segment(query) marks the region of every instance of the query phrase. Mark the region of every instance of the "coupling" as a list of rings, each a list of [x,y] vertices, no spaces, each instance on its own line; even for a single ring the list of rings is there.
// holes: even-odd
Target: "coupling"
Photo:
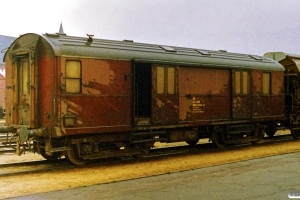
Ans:
[[[24,126],[20,126],[22,127],[17,131],[17,134],[20,138],[21,142],[25,142],[29,139],[27,138],[38,137],[44,137],[46,134],[46,129],[48,128],[44,127],[39,129],[34,129],[26,130],[28,129]]]

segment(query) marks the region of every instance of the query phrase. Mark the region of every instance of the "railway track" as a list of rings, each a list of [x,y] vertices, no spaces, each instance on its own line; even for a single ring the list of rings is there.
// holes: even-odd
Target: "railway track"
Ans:
[[[77,166],[69,163],[66,159],[62,158],[55,161],[49,161],[45,160],[39,161],[32,161],[17,163],[12,163],[4,164],[0,165],[0,176],[15,176],[24,174],[39,173],[47,172],[52,171],[79,168],[85,168],[102,165],[116,164],[120,164],[135,161],[135,157],[121,157],[119,158],[110,158],[90,161],[85,165],[81,166]],[[155,159],[158,157],[166,157],[173,156],[194,154],[205,153],[209,152],[210,153],[227,150],[234,149],[241,149],[247,146],[254,145],[248,143],[236,145],[229,146],[223,149],[217,148],[216,149],[215,145],[209,142],[199,143],[193,147],[186,145],[182,144],[182,145],[170,147],[164,147],[154,148],[150,150],[149,154],[141,158],[144,160],[148,160]],[[293,140],[292,136],[290,135],[279,135],[272,138],[265,138],[255,145],[267,145],[272,143],[288,141]]]
[[[3,155],[11,154],[15,154],[15,149],[16,145],[15,138],[12,138],[13,133],[0,133],[0,156]],[[5,122],[5,119],[0,119],[0,126],[3,126]]]
[[[0,157],[1,155],[10,154],[14,154],[16,150],[15,147],[16,149],[16,142],[13,140],[11,140],[12,134],[10,133],[6,134],[2,133],[0,135]]]
[[[57,170],[61,169],[74,168],[75,166],[71,164],[64,159],[59,159],[58,161],[52,162],[46,160],[32,161],[17,163],[12,163],[4,164],[0,165],[0,175],[1,177],[8,176],[13,176],[32,173],[37,173],[48,172],[52,170]]]

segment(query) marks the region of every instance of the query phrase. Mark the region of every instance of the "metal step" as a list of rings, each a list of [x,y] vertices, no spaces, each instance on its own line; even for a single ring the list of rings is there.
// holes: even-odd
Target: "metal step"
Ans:
[[[135,144],[138,143],[150,142],[163,141],[167,141],[167,139],[165,138],[152,138],[150,139],[139,140],[135,140],[131,143]]]
[[[228,133],[231,134],[239,134],[248,133],[252,133],[252,125],[246,124],[240,124],[236,125],[230,125],[228,128]]]
[[[163,141],[167,141],[167,137],[166,134],[167,134],[166,130],[156,130],[152,131],[154,130],[150,131],[134,132],[132,132],[132,143],[134,144],[139,143],[150,142]],[[157,136],[163,136],[161,137],[155,137]]]
[[[148,132],[140,132],[132,133],[133,136],[137,136],[148,135],[155,135],[162,134],[166,134],[166,131],[152,131]]]
[[[247,133],[252,133],[252,130],[239,130],[237,131],[229,131],[229,134],[234,134]]]

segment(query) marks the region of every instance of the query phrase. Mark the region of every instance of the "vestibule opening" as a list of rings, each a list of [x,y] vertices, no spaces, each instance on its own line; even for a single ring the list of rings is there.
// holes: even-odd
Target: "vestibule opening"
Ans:
[[[152,64],[148,63],[135,63],[135,114],[135,118],[150,118],[151,116],[151,100],[152,80]]]

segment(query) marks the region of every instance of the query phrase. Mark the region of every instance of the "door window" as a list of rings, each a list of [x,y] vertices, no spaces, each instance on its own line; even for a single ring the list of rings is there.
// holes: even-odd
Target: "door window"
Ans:
[[[235,71],[234,75],[235,77],[235,94],[248,94],[249,92],[249,79],[248,72],[246,71]]]
[[[27,60],[22,60],[21,74],[20,78],[22,79],[22,93],[23,95],[27,95],[29,94],[28,89],[29,82],[28,78],[29,74],[29,69]]]
[[[156,71],[156,75],[157,79],[156,84],[156,88],[157,94],[176,94],[176,78],[175,67],[161,66],[157,66]]]

